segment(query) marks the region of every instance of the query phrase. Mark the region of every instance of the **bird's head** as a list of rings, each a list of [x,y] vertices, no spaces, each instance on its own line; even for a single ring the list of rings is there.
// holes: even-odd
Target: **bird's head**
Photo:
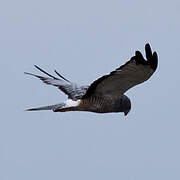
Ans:
[[[124,115],[126,116],[129,112],[131,108],[127,109],[129,110],[124,111]]]
[[[122,103],[123,111],[125,116],[130,112],[131,108],[131,102],[129,98],[125,95],[123,95],[122,98]]]
[[[123,111],[125,116],[130,112],[131,108],[131,102],[129,98],[127,96],[123,95]]]
[[[125,117],[129,112],[131,108],[131,102],[129,98],[125,95],[122,95],[118,97],[115,102],[113,110],[115,111],[113,112],[124,112]]]

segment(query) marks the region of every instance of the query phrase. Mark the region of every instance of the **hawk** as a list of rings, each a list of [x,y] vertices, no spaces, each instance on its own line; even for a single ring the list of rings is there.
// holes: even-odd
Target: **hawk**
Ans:
[[[128,61],[123,65],[118,68],[107,75],[105,75],[96,80],[90,85],[79,85],[70,81],[64,77],[55,70],[56,77],[48,73],[39,67],[35,65],[36,68],[47,76],[46,77],[25,72],[25,74],[31,75],[36,77],[43,81],[46,84],[55,86],[67,95],[68,97],[67,101],[57,104],[35,108],[27,109],[27,111],[50,110],[55,112],[78,111],[86,111],[100,113],[124,112],[124,115],[127,115],[131,108],[131,102],[129,98],[124,94],[130,88],[144,82],[150,78],[157,68],[158,61],[158,57],[156,52],[152,53],[150,45],[148,44],[145,45],[146,61],[140,51],[136,51],[134,56]]]

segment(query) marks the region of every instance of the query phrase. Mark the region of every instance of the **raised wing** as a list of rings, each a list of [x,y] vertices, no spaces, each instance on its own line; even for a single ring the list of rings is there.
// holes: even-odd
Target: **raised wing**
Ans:
[[[112,96],[110,97],[118,96],[122,94],[128,90],[128,89],[149,79],[156,69],[157,68],[158,60],[157,53],[155,52],[152,54],[151,48],[149,44],[146,44],[145,47],[146,56],[147,60],[144,59],[141,53],[142,52],[136,51],[135,56],[132,57],[129,61],[112,72],[108,75],[106,75],[98,79],[91,84],[83,98],[87,98],[93,95],[98,96]]]
[[[43,81],[45,84],[52,85],[57,87],[66,94],[68,95],[68,98],[75,100],[79,99],[83,98],[82,97],[86,92],[89,86],[80,86],[75,83],[73,83],[68,80],[61,75],[55,70],[55,72],[60,78],[53,76],[45,71],[39,67],[35,65],[36,68],[48,76],[50,77],[45,77],[37,75],[30,73],[25,72],[25,74],[31,75],[36,77]]]

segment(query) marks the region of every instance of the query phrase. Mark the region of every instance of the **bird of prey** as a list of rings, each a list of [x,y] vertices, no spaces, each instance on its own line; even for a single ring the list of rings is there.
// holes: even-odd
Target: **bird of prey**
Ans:
[[[46,84],[55,86],[66,94],[68,97],[67,101],[57,104],[41,107],[27,109],[27,111],[50,110],[55,112],[78,111],[86,111],[100,113],[124,112],[124,115],[127,115],[131,108],[131,102],[129,98],[124,94],[127,90],[134,86],[144,82],[144,81],[148,80],[155,71],[157,67],[158,61],[158,57],[156,52],[152,53],[150,45],[146,44],[145,46],[146,60],[144,59],[142,54],[138,51],[135,52],[135,56],[131,57],[131,59],[121,66],[107,75],[105,75],[96,80],[90,85],[84,85],[82,86],[72,82],[60,75],[55,69],[56,77],[48,73],[39,67],[35,65],[36,68],[46,75],[46,77],[25,72],[25,73],[36,77],[43,81]]]

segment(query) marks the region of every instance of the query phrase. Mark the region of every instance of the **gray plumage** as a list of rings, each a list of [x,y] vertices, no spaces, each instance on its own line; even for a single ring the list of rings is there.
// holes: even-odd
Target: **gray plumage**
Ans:
[[[126,96],[124,94],[128,89],[149,79],[156,69],[158,62],[157,52],[152,53],[151,49],[149,44],[146,44],[145,47],[146,56],[147,60],[145,60],[140,52],[136,51],[135,55],[126,63],[118,68],[114,71],[109,74],[102,77],[93,82],[90,86],[87,85],[81,86],[71,82],[65,78],[61,75],[55,70],[55,72],[58,77],[53,76],[37,66],[34,66],[49,77],[45,77],[37,75],[30,73],[25,73],[34,76],[42,80],[44,83],[58,87],[62,91],[68,96],[68,100],[63,103],[50,106],[28,109],[28,111],[41,110],[53,110],[54,112],[77,111],[88,111],[100,113],[117,112],[124,112],[125,115],[127,115],[131,108],[131,104],[130,99]]]
[[[50,77],[45,77],[37,75],[30,73],[25,72],[25,74],[28,74],[36,77],[43,81],[45,84],[52,85],[57,87],[67,95],[69,96],[67,97],[73,100],[81,99],[82,97],[86,92],[89,86],[81,86],[75,83],[73,83],[68,80],[61,75],[55,70],[55,73],[61,78],[58,78],[54,76],[50,75],[50,74],[43,70],[39,67],[35,65],[36,68],[45,74],[49,76]]]

